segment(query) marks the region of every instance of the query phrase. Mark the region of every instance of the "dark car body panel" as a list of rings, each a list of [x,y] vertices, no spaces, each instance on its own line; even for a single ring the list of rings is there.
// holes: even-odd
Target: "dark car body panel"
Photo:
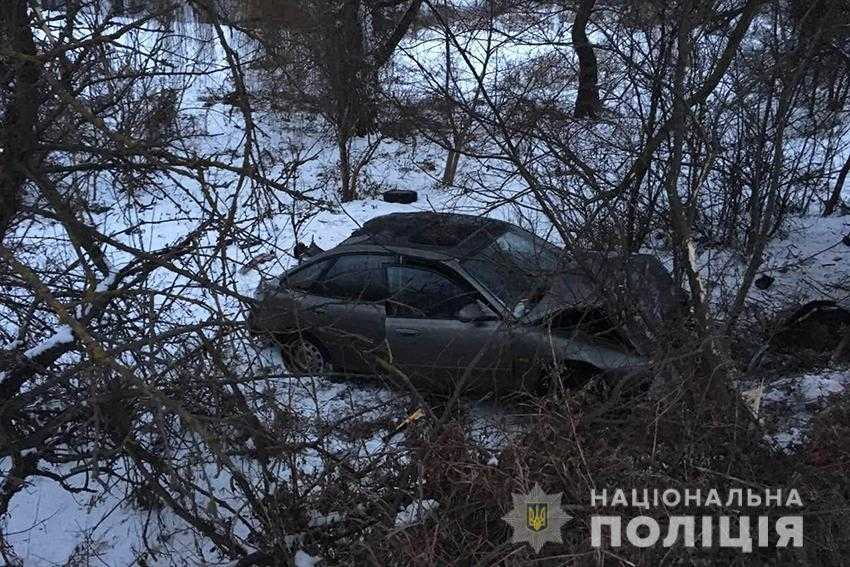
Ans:
[[[463,378],[469,390],[481,391],[492,389],[504,390],[508,388],[513,376],[510,330],[499,321],[487,321],[474,324],[450,319],[429,320],[388,317],[386,321],[388,347],[394,364],[406,371],[410,378],[430,389],[444,389],[447,382],[453,383]]]

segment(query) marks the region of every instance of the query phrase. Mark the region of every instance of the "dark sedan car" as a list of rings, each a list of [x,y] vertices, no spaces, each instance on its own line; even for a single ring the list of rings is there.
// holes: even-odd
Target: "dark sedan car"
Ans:
[[[391,214],[373,219],[332,250],[318,252],[276,280],[262,284],[249,323],[253,332],[273,335],[280,343],[291,371],[313,374],[336,372],[374,374],[392,366],[418,386],[450,391],[460,378],[467,389],[501,392],[537,387],[555,371],[574,370],[575,377],[596,371],[620,373],[645,367],[634,320],[661,320],[673,311],[676,294],[668,273],[653,257],[633,255],[621,259],[609,255],[569,253],[527,231],[504,221],[456,214],[422,212]]]

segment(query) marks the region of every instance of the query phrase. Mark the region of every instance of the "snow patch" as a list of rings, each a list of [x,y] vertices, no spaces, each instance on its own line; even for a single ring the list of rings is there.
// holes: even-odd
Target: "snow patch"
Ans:
[[[850,386],[850,370],[837,370],[833,369],[818,373],[808,373],[801,376],[793,376],[776,381],[766,387],[762,402],[770,414],[786,414],[778,422],[774,433],[768,434],[768,439],[781,449],[788,450],[804,441],[812,416],[823,407],[830,396],[843,392]]]
[[[843,392],[850,383],[850,370],[833,370],[820,374],[806,374],[801,377],[791,377],[772,383],[763,397],[764,402],[777,402],[789,400],[806,404],[821,401],[832,394]]]
[[[332,512],[326,515],[323,515],[314,511],[309,512],[310,518],[308,523],[308,527],[322,527],[336,524],[343,520],[346,514],[337,512]]]
[[[419,501],[415,501],[408,505],[396,515],[395,524],[398,527],[403,527],[411,525],[420,521],[431,512],[435,510],[439,507],[439,503],[434,500],[423,500]]]
[[[101,293],[106,291],[116,282],[117,272],[111,270],[108,275],[102,280],[97,284],[95,291]]]
[[[321,561],[321,557],[314,557],[308,554],[302,550],[298,550],[294,556],[294,563],[295,567],[313,567]]]
[[[73,342],[74,338],[72,330],[68,325],[61,325],[57,330],[55,334],[33,347],[24,352],[24,356],[27,358],[32,359],[40,355],[58,345]]]

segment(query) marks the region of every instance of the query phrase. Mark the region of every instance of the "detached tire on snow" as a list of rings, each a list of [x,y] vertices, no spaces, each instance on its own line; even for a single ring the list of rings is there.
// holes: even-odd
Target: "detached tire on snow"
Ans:
[[[835,352],[850,328],[850,311],[832,301],[813,301],[797,308],[786,317],[780,329],[771,341],[774,347],[789,352],[798,352],[803,349],[815,352],[830,353]]]
[[[411,190],[389,190],[383,193],[383,201],[391,203],[409,204],[418,201],[418,192]]]

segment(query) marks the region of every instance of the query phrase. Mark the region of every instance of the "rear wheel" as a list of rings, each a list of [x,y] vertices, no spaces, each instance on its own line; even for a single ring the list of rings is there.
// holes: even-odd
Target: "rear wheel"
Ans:
[[[332,368],[325,351],[318,342],[311,338],[303,335],[298,336],[278,338],[281,348],[281,352],[289,370],[294,373],[314,375],[323,375],[332,372]]]

